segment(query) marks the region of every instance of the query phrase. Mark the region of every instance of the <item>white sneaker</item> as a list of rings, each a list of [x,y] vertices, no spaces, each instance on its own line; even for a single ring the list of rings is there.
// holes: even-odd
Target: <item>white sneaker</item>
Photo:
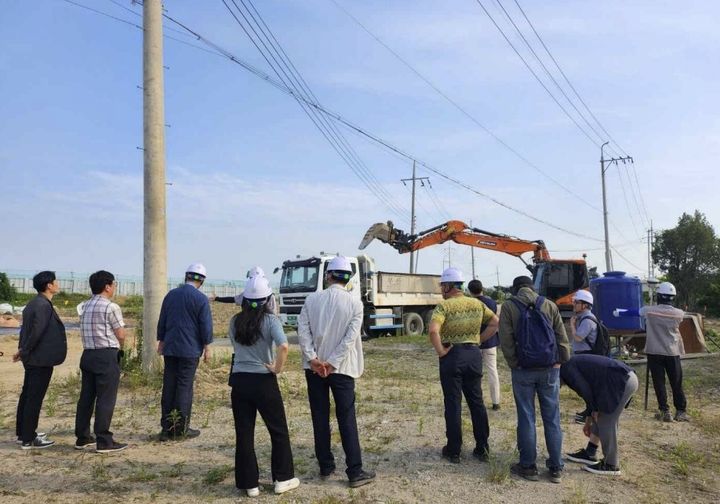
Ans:
[[[288,491],[292,490],[296,488],[300,485],[300,480],[297,478],[293,478],[285,481],[279,481],[275,482],[274,490],[275,494],[281,494]]]
[[[252,488],[246,489],[247,496],[250,497],[257,497],[260,495],[260,491],[259,487],[254,487],[256,488]]]

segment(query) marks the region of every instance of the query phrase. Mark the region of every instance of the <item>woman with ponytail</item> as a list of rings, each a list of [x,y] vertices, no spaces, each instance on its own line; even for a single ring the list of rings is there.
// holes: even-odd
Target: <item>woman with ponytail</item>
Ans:
[[[235,473],[236,487],[246,492],[249,497],[259,496],[259,473],[254,445],[254,436],[256,417],[259,412],[269,432],[272,446],[271,469],[275,493],[280,494],[298,487],[300,482],[294,475],[293,460],[283,402],[276,376],[282,371],[288,355],[288,343],[280,321],[272,312],[268,303],[273,293],[265,276],[254,276],[247,281],[240,312],[231,319],[229,326],[229,336],[234,349],[232,369],[229,381],[236,436]],[[273,344],[278,355],[273,355]]]

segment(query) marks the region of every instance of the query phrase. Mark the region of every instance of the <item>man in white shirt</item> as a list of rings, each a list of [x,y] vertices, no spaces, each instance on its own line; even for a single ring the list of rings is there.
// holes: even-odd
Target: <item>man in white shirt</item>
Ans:
[[[327,287],[324,291],[314,293],[307,297],[298,321],[298,338],[302,353],[314,431],[315,451],[319,463],[321,477],[329,477],[335,471],[335,461],[331,450],[330,407],[329,393],[332,392],[336,407],[336,415],[347,465],[346,473],[351,487],[355,488],[373,482],[376,473],[363,470],[355,410],[355,379],[362,375],[364,368],[361,335],[363,308],[361,301],[345,288],[352,275],[351,263],[344,256],[337,256],[329,264],[325,278]]]

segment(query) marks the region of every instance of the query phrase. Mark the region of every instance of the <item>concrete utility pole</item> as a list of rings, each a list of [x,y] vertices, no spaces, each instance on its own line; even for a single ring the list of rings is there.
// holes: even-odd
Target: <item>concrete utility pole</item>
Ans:
[[[143,121],[144,143],[144,265],[143,344],[142,365],[145,372],[151,371],[157,362],[156,347],[157,324],[162,301],[167,291],[166,189],[165,168],[163,49],[162,13],[161,0],[145,0],[143,6]]]
[[[600,160],[601,166],[601,178],[602,186],[603,208],[604,229],[605,241],[605,253],[606,271],[612,271],[613,269],[612,258],[609,237],[608,224],[608,217],[606,191],[605,174],[607,170],[606,165],[618,164],[620,160],[624,164],[628,161],[632,163],[634,159],[630,156],[622,157],[605,160],[604,157],[604,147],[610,143],[606,142],[601,145],[601,156]]]
[[[653,245],[654,239],[654,233],[653,226],[651,221],[651,225],[648,231],[648,279],[654,278],[654,262],[652,256]]]
[[[415,213],[416,181],[421,181],[421,185],[424,186],[424,181],[429,181],[429,177],[416,177],[416,164],[413,160],[413,167],[412,178],[408,179],[401,179],[404,185],[408,181],[412,181],[411,200],[411,227],[410,234],[414,235],[415,233],[416,220]],[[410,260],[409,273],[415,273],[415,258],[416,252],[410,252]]]

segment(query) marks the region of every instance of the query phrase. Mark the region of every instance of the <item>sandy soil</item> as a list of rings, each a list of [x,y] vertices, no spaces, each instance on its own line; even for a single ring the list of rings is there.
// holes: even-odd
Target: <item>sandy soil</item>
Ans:
[[[263,489],[259,502],[314,502],[326,504],[342,502],[468,502],[603,503],[720,502],[720,483],[717,476],[720,448],[720,358],[716,356],[684,362],[692,423],[661,424],[652,419],[652,412],[642,409],[642,391],[622,420],[621,442],[623,475],[615,480],[586,474],[577,464],[568,463],[562,485],[551,484],[541,473],[541,482],[533,483],[508,476],[507,466],[515,460],[515,415],[506,365],[500,361],[503,398],[500,412],[489,411],[493,462],[485,465],[472,458],[467,441],[461,464],[451,465],[439,457],[444,438],[442,398],[437,375],[437,361],[425,340],[386,338],[365,343],[367,372],[358,382],[358,414],[365,466],[378,472],[377,482],[357,490],[348,489],[342,471],[325,483],[319,479],[313,453],[312,430],[298,349],[293,345],[287,371],[280,380],[287,411],[297,474],[303,482],[297,490],[278,497],[272,494],[269,469],[269,439],[260,419],[257,423],[257,449]],[[74,451],[73,421],[78,389],[76,374],[81,348],[77,332],[69,332],[70,350],[67,361],[56,369],[40,422],[40,429],[50,433],[57,445],[44,451],[23,452],[14,444],[14,412],[22,378],[22,365],[9,362],[17,341],[6,336],[0,343],[6,357],[0,358],[0,496],[2,503],[31,502],[86,503],[105,502],[236,502],[240,496],[233,481],[234,434],[227,382],[227,348],[220,341],[213,362],[199,367],[192,423],[203,431],[198,439],[162,444],[153,439],[159,429],[159,387],[142,385],[136,374],[124,375],[112,426],[118,440],[131,443],[129,450],[113,455]],[[571,391],[564,389],[561,396],[566,450],[574,450],[585,445],[580,426],[571,423],[573,412],[581,409],[581,403]],[[334,447],[339,469],[343,467],[342,448],[335,432]],[[465,440],[472,439],[468,412],[464,413]],[[542,429],[538,429],[540,467],[544,456]],[[644,384],[644,367],[638,367],[638,375]],[[650,407],[655,406],[651,391]]]

